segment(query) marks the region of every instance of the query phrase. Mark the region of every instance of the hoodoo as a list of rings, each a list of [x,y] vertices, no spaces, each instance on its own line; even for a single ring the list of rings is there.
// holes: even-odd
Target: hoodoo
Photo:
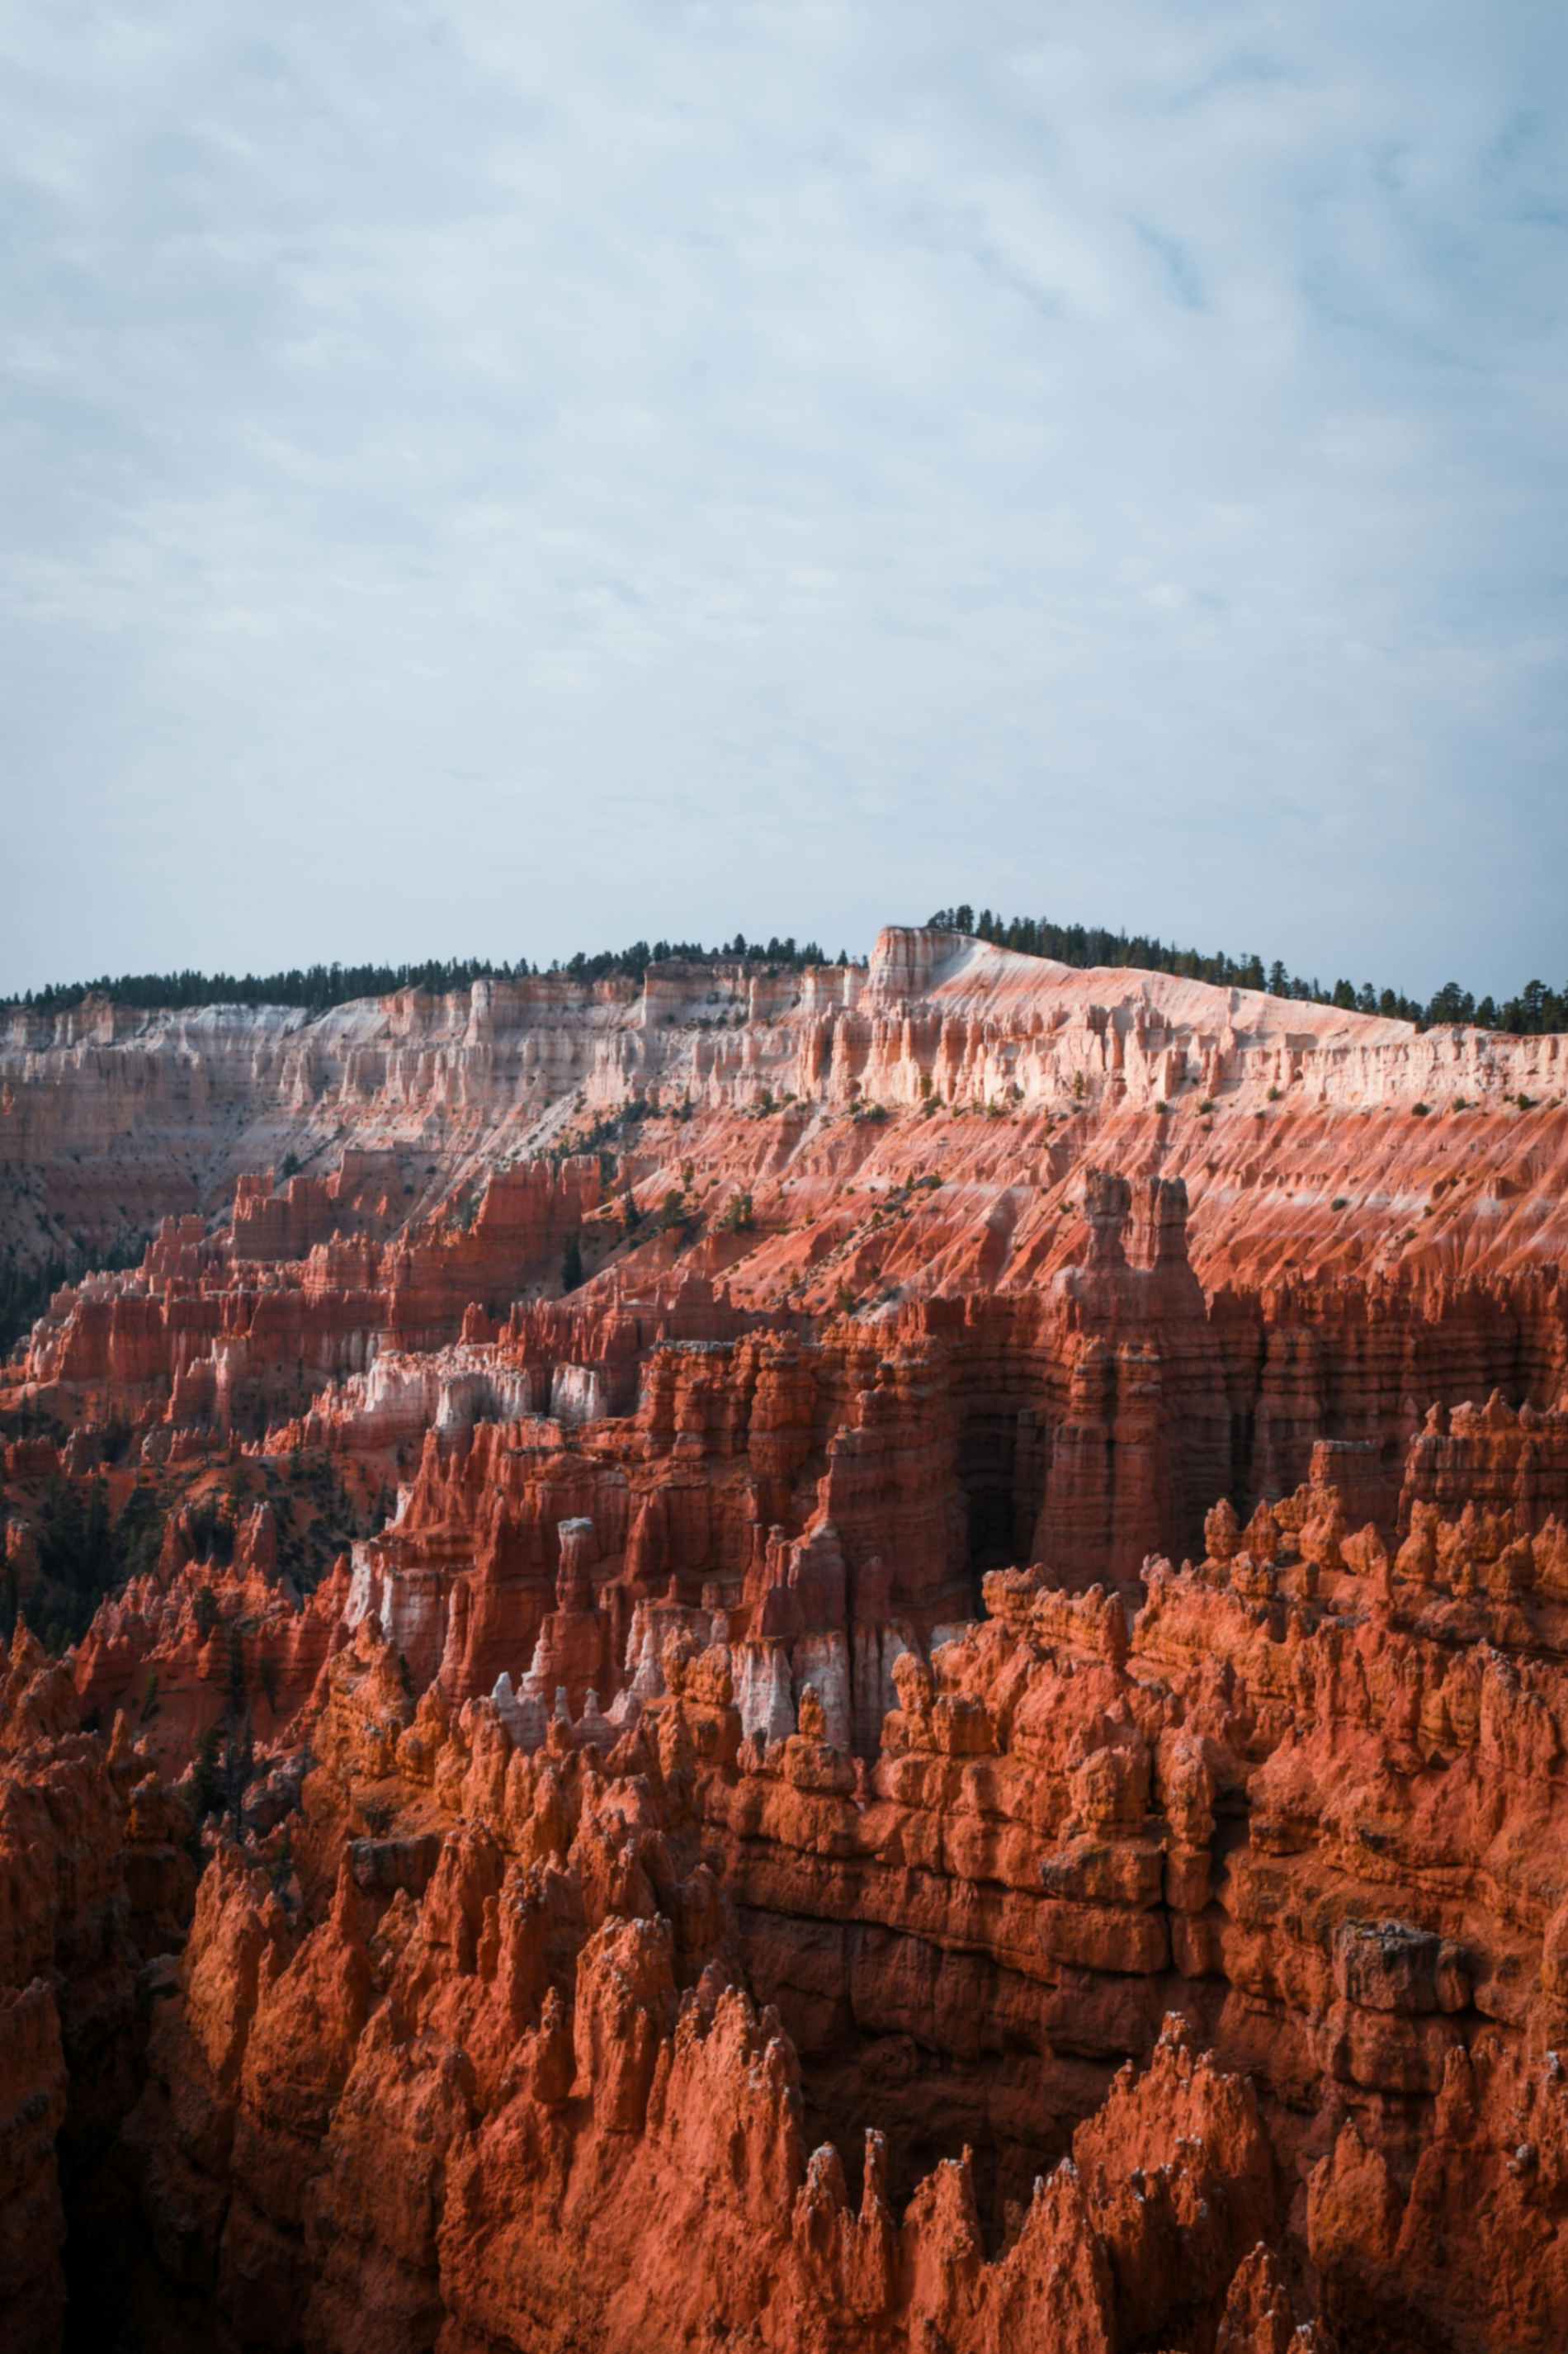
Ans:
[[[19,1010],[0,1018],[0,1248],[18,1281],[72,1254],[0,1368],[0,2339],[17,2353],[196,2344],[228,2354],[656,2354],[725,2346],[758,2354],[1558,2354],[1568,2318],[1568,1040],[1407,1022],[1136,969],[1081,970],[931,927],[884,931],[867,967],[694,958],[591,981],[558,972],[330,1007]]]

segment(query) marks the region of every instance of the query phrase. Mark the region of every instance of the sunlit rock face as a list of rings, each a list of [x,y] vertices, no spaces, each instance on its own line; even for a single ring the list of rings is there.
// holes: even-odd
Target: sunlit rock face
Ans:
[[[0,1593],[10,1646],[0,1699],[0,2336],[31,2350],[136,2324],[152,2343],[450,2353],[699,2346],[994,2354],[1012,2345],[1217,2354],[1393,2348],[1553,2350],[1568,2340],[1568,1352],[1563,1041],[1429,1030],[1136,972],[1082,973],[929,930],[889,931],[866,969],[652,968],[644,987],[549,979],[295,1014],[18,1016],[0,1045],[0,1242],[26,1257],[52,1218],[108,1250],[130,1220],[154,1231],[137,1263],[65,1286],[0,1379]]]

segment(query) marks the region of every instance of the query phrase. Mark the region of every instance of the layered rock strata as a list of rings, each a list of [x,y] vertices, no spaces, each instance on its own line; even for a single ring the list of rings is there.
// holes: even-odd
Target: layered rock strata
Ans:
[[[336,2349],[602,2344],[1000,2348],[1029,2338],[1077,2349],[1130,2348],[1171,2327],[1235,2348],[1316,2342],[1296,2324],[1283,2192],[1252,2090],[1200,2054],[1180,2020],[1168,2020],[1141,2074],[1128,2069],[1003,2222],[981,2216],[969,2153],[938,2166],[907,2200],[893,2198],[885,2137],[873,2130],[847,2165],[831,2144],[809,2152],[800,2064],[779,2020],[736,1982],[735,1928],[699,1845],[688,1787],[693,1772],[736,1777],[736,1732],[723,1672],[671,1647],[672,1693],[609,1758],[558,1722],[534,1754],[513,1748],[492,1710],[408,1703],[383,1648],[363,1633],[333,1669],[291,1894],[227,1850],[205,1878],[179,2000],[159,2023],[150,2085],[129,2131],[145,2158],[149,2230],[164,2236],[188,2283],[205,2282],[238,2344]],[[376,1838],[343,1840],[376,1792],[394,1811]]]
[[[1280,2345],[1313,2304],[1342,2346],[1552,2347],[1568,2316],[1559,2231],[1568,2191],[1568,2090],[1560,2069],[1568,1887],[1554,1831],[1563,1803],[1568,1530],[1520,1532],[1508,1514],[1422,1517],[1399,1549],[1347,1527],[1337,1490],[1308,1488],[1243,1524],[1222,1506],[1197,1569],[1151,1564],[1137,1615],[1103,1589],[1072,1594],[1038,1569],[991,1575],[985,1619],[929,1654],[910,1643],[871,1771],[834,1740],[816,1689],[801,1689],[795,1729],[768,1740],[744,1734],[736,1649],[672,1626],[652,1672],[614,1714],[410,1696],[392,1648],[368,1617],[323,1673],[294,1853],[299,1912],[279,1907],[264,1860],[229,1856],[209,1870],[187,1973],[132,2139],[151,2153],[150,2202],[218,2218],[197,2272],[256,2344],[349,2345],[367,2281],[385,2344],[418,2344],[440,2311],[445,2344],[685,2343],[693,2331],[753,2332],[756,2343],[992,2345],[1027,2323],[1074,2347],[1224,2344],[1265,2270]],[[388,2214],[372,2156],[418,2117],[418,2210]],[[658,2276],[640,2225],[648,2186],[682,2224],[679,2279]],[[243,2052],[221,1999],[243,1953],[260,1998]],[[580,1555],[563,1568],[562,1607],[585,1611]]]
[[[942,933],[884,932],[868,966],[770,974],[750,967],[652,967],[643,986],[544,977],[431,999],[412,991],[309,1017],[281,1009],[150,1015],[101,1002],[53,1016],[12,1013],[0,1040],[0,1245],[39,1263],[73,1246],[92,1256],[167,1214],[216,1214],[239,1180],[295,1156],[307,1187],[283,1209],[247,1201],[238,1236],[272,1257],[302,1256],[329,1217],[339,1232],[381,1233],[461,1197],[508,1161],[533,1156],[629,1109],[656,1115],[642,1159],[660,1202],[694,1158],[739,1188],[789,1198],[789,1235],[747,1247],[758,1281],[805,1280],[831,1258],[832,1281],[996,1279],[1011,1266],[1024,1275],[1050,1256],[1056,1190],[1087,1161],[1185,1181],[1197,1214],[1197,1269],[1204,1284],[1410,1263],[1447,1278],[1538,1272],[1564,1239],[1564,1041],[1431,1029],[1139,971],[1080,971]],[[886,1195],[936,1167],[963,1192],[917,1208],[918,1252],[845,1214],[845,1189]],[[346,1138],[358,1159],[347,1181],[326,1175]]]
[[[0,1603],[80,1637],[51,1665],[20,1623],[0,1698],[5,2342],[49,2349],[105,2282],[154,2343],[474,2354],[697,2345],[958,2354],[1023,2344],[1176,2354],[1555,2349],[1566,2337],[1568,1881],[1559,1857],[1568,1707],[1568,1378],[1563,1042],[1427,1032],[1140,974],[1078,974],[931,933],[891,932],[864,972],[653,968],[643,989],[551,979],[323,1016],[81,1014],[14,1027],[0,1060],[4,1240],[26,1256],[163,1218],[137,1266],[66,1285],[0,1378]]]

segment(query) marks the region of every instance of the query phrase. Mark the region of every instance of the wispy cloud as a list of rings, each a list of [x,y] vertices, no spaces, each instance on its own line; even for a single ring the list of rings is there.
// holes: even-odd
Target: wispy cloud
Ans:
[[[1537,6],[1113,5],[1062,20],[1018,0],[762,0],[516,11],[492,0],[228,10],[0,7],[4,190],[5,843],[16,875],[0,987],[116,965],[471,949],[539,955],[648,930],[815,929],[846,940],[959,895],[1277,950],[1301,969],[1497,987],[1567,965],[1563,531],[1568,20]]]

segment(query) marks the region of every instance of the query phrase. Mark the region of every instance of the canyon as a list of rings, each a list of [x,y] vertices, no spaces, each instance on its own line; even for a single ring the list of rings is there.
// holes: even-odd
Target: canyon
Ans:
[[[69,1266],[0,1369],[0,2319],[5,2345],[457,2354],[707,2348],[839,2354],[1548,2353],[1568,2338],[1568,1038],[1434,1028],[1132,970],[1083,971],[930,928],[885,930],[867,966],[652,965],[641,983],[548,975],[334,1008],[0,1014],[0,1253],[19,1271]]]

